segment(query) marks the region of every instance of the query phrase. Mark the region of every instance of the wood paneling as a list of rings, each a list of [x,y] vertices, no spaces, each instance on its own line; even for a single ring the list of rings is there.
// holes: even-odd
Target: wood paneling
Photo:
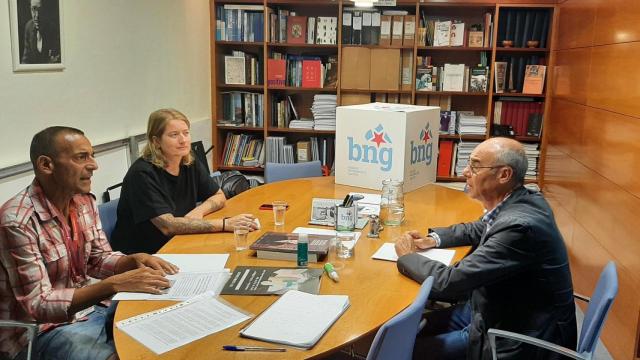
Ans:
[[[640,119],[589,107],[585,107],[582,134],[582,146],[576,158],[583,163],[636,197],[640,197],[640,178],[638,174],[640,167],[640,152],[638,148],[638,134],[640,134]]]
[[[640,64],[640,42],[633,42],[603,46],[592,47],[592,65],[590,70],[588,100],[587,105],[640,118],[640,72],[637,68]]]
[[[581,152],[582,140],[582,134],[585,118],[585,106],[555,98],[552,101],[549,116],[549,121],[544,125],[548,125],[548,145],[557,147],[558,150],[566,154],[575,156]]]
[[[594,27],[596,30],[594,34],[594,45],[608,44],[635,41],[640,41],[640,22],[637,20],[640,19],[640,1],[636,0],[598,0],[597,13]]]
[[[554,91],[554,96],[581,104],[587,104],[587,94],[589,90],[589,78],[591,59],[591,48],[587,47],[588,48],[569,49],[558,51],[556,53],[553,81]]]
[[[595,29],[594,27],[598,0],[568,0],[559,7],[558,16],[557,38],[556,49],[563,49],[579,47],[584,47],[592,45]]]

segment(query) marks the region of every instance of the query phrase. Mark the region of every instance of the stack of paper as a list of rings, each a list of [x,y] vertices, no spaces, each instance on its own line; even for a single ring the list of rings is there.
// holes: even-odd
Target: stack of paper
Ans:
[[[294,290],[290,290],[283,295],[251,324],[240,332],[242,336],[254,339],[294,346],[308,349],[314,346],[335,321],[340,317],[349,306],[349,298],[345,295],[314,295]]]
[[[487,121],[485,116],[475,116],[463,114],[459,114],[459,133],[462,135],[486,135],[486,127]]]
[[[315,124],[314,120],[310,119],[302,119],[300,120],[291,120],[289,123],[289,128],[300,129],[313,129]]]
[[[537,164],[540,153],[539,148],[538,150],[539,144],[537,143],[529,143],[524,145],[525,152],[528,162],[528,166],[526,174],[526,178],[533,179],[537,178],[537,171],[538,167]]]
[[[314,101],[311,108],[315,122],[314,127],[315,130],[335,130],[336,116],[337,96],[330,94],[316,94],[314,97]]]
[[[446,265],[450,265],[452,261],[455,254],[455,250],[443,249],[437,249],[434,248],[423,251],[417,252],[416,253],[432,260],[438,261]],[[395,250],[394,243],[384,243],[372,257],[374,259],[384,260],[391,261],[397,261],[398,257]]]
[[[206,293],[175,305],[143,314],[117,322],[115,326],[157,354],[161,354],[214,333],[218,332],[249,319],[251,316],[215,298],[213,293]]]
[[[462,176],[463,170],[468,164],[470,155],[477,145],[481,144],[478,142],[468,142],[460,141],[457,148],[457,156],[456,163],[455,172],[457,176]]]
[[[157,254],[156,256],[174,264],[179,267],[180,271],[174,275],[167,275],[166,277],[171,283],[171,287],[163,294],[158,295],[145,293],[121,292],[116,294],[111,300],[186,300],[206,292],[210,292],[216,295],[220,293],[221,289],[228,280],[230,276],[229,269],[223,269],[230,254]]]

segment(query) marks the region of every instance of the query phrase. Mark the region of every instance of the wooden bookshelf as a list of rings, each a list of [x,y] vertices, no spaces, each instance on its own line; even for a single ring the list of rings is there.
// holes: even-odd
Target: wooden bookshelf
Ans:
[[[544,102],[543,120],[548,112],[548,95],[546,91],[552,74],[553,54],[552,31],[556,5],[556,0],[534,0],[526,4],[519,0],[396,0],[396,7],[378,7],[379,10],[406,10],[409,14],[407,18],[415,20],[416,34],[412,43],[399,45],[342,44],[342,12],[354,6],[353,0],[210,0],[211,12],[211,51],[212,119],[223,119],[222,112],[222,94],[229,92],[250,92],[262,95],[263,127],[248,127],[219,125],[213,120],[214,169],[262,173],[263,167],[220,166],[226,134],[248,134],[263,138],[270,135],[287,137],[290,143],[313,136],[334,138],[335,131],[281,128],[272,123],[273,100],[291,98],[302,118],[311,118],[310,107],[315,94],[336,94],[339,106],[344,96],[361,95],[363,99],[374,99],[373,94],[385,94],[401,101],[409,99],[414,104],[425,105],[434,98],[449,102],[452,111],[472,111],[487,118],[486,135],[439,135],[440,140],[463,141],[482,141],[488,138],[492,132],[495,101],[512,101],[521,98],[533,98],[535,102]],[[346,47],[364,48],[372,51],[380,49],[398,49],[401,53],[410,51],[414,61],[416,56],[431,56],[435,65],[463,63],[470,67],[478,63],[481,56],[486,56],[489,69],[486,92],[453,91],[416,91],[416,63],[412,64],[411,87],[394,89],[368,89],[341,87],[342,81],[343,52]],[[269,16],[263,15],[264,41],[252,42],[216,40],[216,7],[225,4],[263,5],[272,10],[285,9],[295,11],[298,16],[325,16],[336,17],[338,21],[336,44],[296,44],[271,42],[268,36],[269,28]],[[273,52],[305,56],[338,56],[338,88],[306,88],[293,86],[277,87],[267,85],[268,60]],[[465,40],[464,46],[427,46],[418,42],[418,31],[422,17],[444,19],[459,20],[465,23],[465,31],[473,24],[483,24],[486,13],[490,14],[493,25],[489,46],[469,47]],[[495,63],[506,57],[538,57],[547,67],[545,92],[541,94],[525,94],[518,92],[495,93]],[[503,47],[501,42],[505,35],[505,23],[507,15],[523,11],[523,21],[531,10],[530,20],[534,19],[536,11],[549,13],[546,35],[547,42],[536,48],[528,48],[524,46]],[[261,61],[262,79],[259,85],[234,85],[224,84],[224,56],[235,50],[250,52]],[[517,140],[527,143],[540,143],[542,153],[544,133],[540,137],[516,136]],[[463,176],[438,177],[438,181],[465,181]],[[544,166],[542,154],[538,161],[539,175]],[[390,69],[371,69],[371,71],[384,71],[388,73]],[[527,40],[523,33],[520,40]]]

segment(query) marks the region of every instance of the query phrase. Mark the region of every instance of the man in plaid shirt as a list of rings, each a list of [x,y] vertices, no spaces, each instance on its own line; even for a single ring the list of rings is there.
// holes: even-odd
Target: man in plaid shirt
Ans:
[[[100,306],[102,301],[121,291],[142,292],[157,294],[170,283],[163,275],[177,273],[177,267],[156,257],[140,253],[127,256],[112,250],[102,229],[94,197],[90,192],[92,174],[98,168],[91,144],[82,131],[72,128],[56,126],[47,128],[35,135],[31,143],[30,156],[36,177],[29,186],[4,204],[0,210],[0,319],[37,322],[40,330],[34,346],[34,353],[38,358],[97,359],[117,358],[112,338],[107,340],[105,324],[111,322],[106,308]],[[0,328],[0,358],[23,358],[26,354],[27,337],[23,328]],[[76,316],[80,312],[93,306],[94,311],[87,316]],[[89,285],[89,277],[103,280]]]

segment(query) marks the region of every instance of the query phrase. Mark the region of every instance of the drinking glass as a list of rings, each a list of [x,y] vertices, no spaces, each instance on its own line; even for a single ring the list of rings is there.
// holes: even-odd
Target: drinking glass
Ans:
[[[274,224],[277,226],[281,226],[285,224],[285,215],[287,204],[285,201],[275,201],[272,203],[274,218]]]

